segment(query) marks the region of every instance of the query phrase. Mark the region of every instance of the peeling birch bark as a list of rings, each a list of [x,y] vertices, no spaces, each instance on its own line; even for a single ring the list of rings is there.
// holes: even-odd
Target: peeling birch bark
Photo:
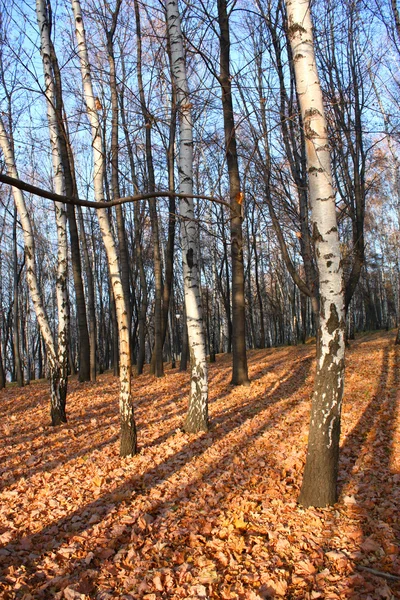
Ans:
[[[198,257],[197,228],[194,218],[194,206],[193,199],[188,197],[180,200],[181,232],[185,304],[189,343],[191,367],[191,386],[188,411],[184,427],[187,432],[208,431],[208,372],[206,358],[204,328],[200,292],[200,274]],[[187,79],[179,10],[177,0],[167,0],[166,6],[167,14],[167,26],[171,52],[171,65],[172,73],[176,83],[177,105],[179,116],[179,129],[180,133],[179,152],[179,165],[180,193],[191,195],[193,191],[193,130],[190,97]]]
[[[137,449],[136,436],[136,430],[131,391],[131,364],[128,313],[121,278],[116,247],[108,214],[107,209],[99,208],[97,214],[103,241],[106,251],[112,288],[115,301],[118,323],[120,366],[120,423],[121,427],[120,438],[120,456],[127,456],[135,454]],[[71,0],[75,23],[75,29],[77,44],[77,53],[80,60],[83,89],[87,112],[91,128],[94,165],[94,193],[96,201],[104,201],[104,193],[103,186],[105,167],[105,155],[101,131],[101,126],[96,106],[96,100],[93,89],[88,52],[81,8],[79,0]]]
[[[344,292],[335,204],[335,195],[332,180],[329,143],[321,90],[316,65],[309,0],[285,0],[288,17],[288,32],[293,56],[296,84],[304,128],[312,227],[319,278],[320,298],[317,346],[317,367],[311,413],[307,458],[299,502],[306,506],[324,506],[334,504],[337,498],[336,488],[338,468],[341,406],[344,386],[345,322]]]

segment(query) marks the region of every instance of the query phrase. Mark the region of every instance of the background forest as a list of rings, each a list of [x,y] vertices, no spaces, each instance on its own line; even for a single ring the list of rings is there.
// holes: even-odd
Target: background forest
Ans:
[[[398,66],[399,62],[398,13],[389,3],[340,2],[316,1],[313,5],[317,60],[329,126],[343,265],[349,286],[348,332],[395,327],[399,318],[399,249]],[[239,2],[229,6],[232,91],[238,156],[243,195],[243,243],[246,313],[246,344],[249,349],[300,343],[315,334],[311,300],[294,284],[291,269],[307,280],[304,257],[307,253],[307,179],[297,97],[287,49],[284,8],[281,2],[254,3],[251,7]],[[98,117],[105,150],[104,188],[106,200],[147,191],[176,189],[176,107],[162,4],[83,2],[82,6]],[[185,359],[185,319],[177,202],[173,197],[127,204],[110,213],[129,297],[132,356],[139,373],[152,356],[161,303],[162,317],[163,360]],[[54,189],[38,26],[35,8],[23,2],[3,2],[1,13],[1,108],[4,125],[12,138],[20,179],[46,189]],[[69,368],[84,380],[96,371],[118,368],[118,337],[116,311],[110,288],[110,274],[95,212],[83,207],[67,208],[70,233],[68,283],[70,322]],[[181,8],[194,131],[194,192],[229,201],[229,184],[224,135],[219,64],[219,33],[215,3],[196,2]],[[0,315],[1,347],[0,385],[7,379],[27,382],[45,374],[46,352],[27,289],[23,237],[9,186],[1,187]],[[229,208],[200,198],[195,202],[202,298],[208,355],[232,350],[232,324]],[[93,157],[70,5],[61,1],[48,6],[52,40],[62,86],[62,112],[78,198],[93,200]],[[53,335],[57,337],[57,304],[56,300],[57,246],[53,203],[32,194],[24,194],[35,236],[38,284]]]

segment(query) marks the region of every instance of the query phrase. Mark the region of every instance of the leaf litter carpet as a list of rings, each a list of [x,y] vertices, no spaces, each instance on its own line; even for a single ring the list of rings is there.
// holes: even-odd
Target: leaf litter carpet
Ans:
[[[139,455],[122,460],[118,455],[118,380],[109,374],[100,375],[95,384],[70,381],[68,401],[68,424],[57,429],[49,426],[49,396],[47,382],[38,382],[19,390],[11,385],[0,393],[0,598],[5,599],[113,599],[210,598],[256,600],[267,598],[310,599],[400,599],[400,560],[399,553],[400,485],[399,348],[394,347],[394,334],[379,333],[359,337],[348,352],[341,446],[339,501],[332,509],[305,509],[296,504],[305,458],[309,410],[313,381],[315,347],[307,346],[249,351],[250,388],[230,387],[230,356],[220,355],[210,369],[210,432],[188,436],[181,429],[187,403],[188,375],[167,369],[165,378],[157,380],[147,374],[133,381],[139,445]]]

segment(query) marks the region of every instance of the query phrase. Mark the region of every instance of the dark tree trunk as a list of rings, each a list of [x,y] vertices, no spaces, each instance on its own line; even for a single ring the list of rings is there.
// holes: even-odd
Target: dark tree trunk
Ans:
[[[67,387],[66,383],[67,379],[61,376],[61,370],[58,366],[49,366],[50,380],[50,389],[51,421],[53,426],[57,426],[67,422],[66,413],[66,399]]]
[[[13,231],[13,343],[14,363],[15,377],[18,387],[24,387],[24,380],[21,356],[20,333],[19,303],[18,300],[18,285],[19,281],[18,264],[17,241],[17,210],[15,206],[14,210]]]
[[[147,286],[146,275],[143,262],[139,222],[140,224],[139,211],[139,203],[136,203],[134,209],[135,233],[135,247],[142,293],[139,311],[139,344],[137,362],[137,374],[139,375],[143,373],[143,368],[145,360],[146,325],[146,321],[148,302]]]
[[[139,273],[141,292],[141,301],[138,310],[138,314],[139,344],[136,363],[138,375],[142,374],[145,360],[146,321],[148,302],[148,296],[146,276],[143,261],[141,235],[142,228],[141,215],[141,202],[135,202],[134,207],[134,226],[135,230],[134,237],[134,242],[136,262]],[[129,158],[130,170],[135,193],[139,192],[137,181],[133,150],[126,119],[124,104],[123,88],[120,93],[121,115],[121,121],[124,133],[126,146]],[[125,65],[122,58],[122,68],[123,78],[126,78],[125,69]]]
[[[43,379],[44,375],[43,370],[43,358],[42,345],[43,343],[42,338],[39,327],[38,328],[38,379]]]
[[[189,352],[188,333],[186,318],[186,312],[184,308],[183,315],[183,321],[182,325],[183,329],[182,334],[182,345],[180,365],[179,371],[183,372],[187,370],[188,356]]]
[[[231,88],[230,63],[230,43],[229,22],[226,0],[218,0],[218,15],[220,31],[219,41],[220,45],[220,83],[222,90],[222,98],[226,153],[228,169],[230,192],[231,216],[230,220],[231,236],[232,284],[232,338],[233,360],[232,385],[249,385],[245,336],[245,305],[244,282],[243,240],[242,227],[242,209],[243,193],[241,189],[239,171],[232,97]]]
[[[1,346],[1,342],[0,344],[0,389],[1,389],[5,388],[6,384],[6,379],[3,364],[2,351]]]
[[[116,309],[114,297],[111,286],[112,286],[110,279],[109,291],[110,295],[110,306],[112,329],[112,362],[113,372],[115,376],[119,376],[119,346],[118,325]]]
[[[157,377],[161,377],[164,375],[162,351],[162,297],[163,291],[161,258],[158,217],[156,203],[154,198],[149,201],[150,217],[152,229],[152,238],[154,258],[155,294],[154,325],[154,345],[151,366],[151,372]],[[136,21],[137,63],[137,72],[139,92],[141,108],[145,124],[145,134],[146,160],[148,180],[148,188],[149,192],[155,192],[155,181],[152,148],[151,132],[153,119],[147,107],[144,90],[142,74],[142,52],[140,15],[138,1],[134,0],[134,6]]]
[[[176,219],[176,204],[175,197],[171,196],[169,200],[168,231],[168,235],[167,246],[165,256],[165,280],[163,288],[162,321],[162,345],[164,346],[168,322],[168,317],[173,280],[173,271]],[[176,87],[174,78],[172,77],[171,107],[170,126],[167,155],[168,171],[168,185],[170,191],[175,190],[174,169],[175,144],[176,132]],[[169,43],[169,38],[167,38],[167,51],[171,63],[171,57]]]
[[[77,207],[78,213],[78,218],[85,270],[87,287],[87,312],[88,320],[89,338],[90,342],[89,346],[90,358],[90,380],[94,382],[96,379],[96,352],[97,342],[95,300],[95,295],[92,264],[91,265],[88,247],[84,225],[82,211],[81,207]]]
[[[264,316],[263,303],[260,283],[259,272],[259,259],[257,246],[256,241],[256,232],[254,226],[254,218],[253,220],[252,227],[253,247],[255,263],[255,277],[257,297],[259,306],[260,316],[260,335],[258,347],[264,350],[265,346],[265,333]],[[263,273],[261,273],[261,274],[263,278]]]
[[[219,287],[225,311],[227,323],[227,353],[232,353],[232,326],[231,303],[230,282],[229,263],[228,258],[227,241],[225,235],[224,218],[221,206],[221,216],[222,226],[221,230],[222,234],[223,252],[223,261],[221,269],[221,273],[218,279]],[[225,267],[225,275],[226,289],[225,291],[222,282],[222,273]]]

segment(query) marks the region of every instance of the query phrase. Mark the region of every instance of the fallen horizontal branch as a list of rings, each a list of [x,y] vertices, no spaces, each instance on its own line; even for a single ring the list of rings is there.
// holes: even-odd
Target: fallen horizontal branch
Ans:
[[[372,568],[361,565],[356,565],[356,569],[363,570],[377,576],[391,580],[398,581],[400,581],[400,576],[395,575]]]
[[[7,175],[0,174],[0,182],[7,184],[32,194],[57,202],[73,205],[87,207],[96,209],[103,208],[108,208],[117,205],[160,197],[193,198],[206,200],[231,208],[230,204],[218,198],[197,194],[182,194],[171,191],[158,191],[150,193],[137,194],[132,196],[128,196],[112,200],[108,202],[104,201],[95,202],[57,194],[53,192],[43,189]]]

